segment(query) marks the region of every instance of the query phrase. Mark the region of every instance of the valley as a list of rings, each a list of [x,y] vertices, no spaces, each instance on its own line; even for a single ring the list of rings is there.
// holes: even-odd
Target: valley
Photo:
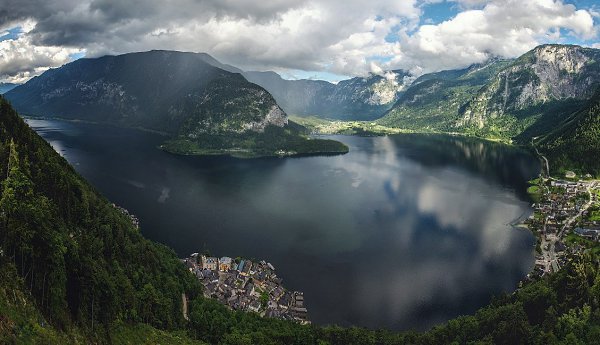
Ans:
[[[600,50],[572,45],[549,44],[537,47],[515,59],[493,59],[461,69],[436,72],[415,76],[400,69],[344,80],[336,84],[315,80],[286,80],[273,72],[246,71],[221,63],[207,54],[155,51],[81,60],[47,72],[7,92],[6,97],[25,115],[82,120],[155,130],[167,133],[169,138],[159,147],[172,153],[188,155],[229,155],[242,158],[271,156],[275,157],[346,153],[349,149],[339,142],[328,141],[308,134],[385,135],[403,133],[445,133],[463,135],[526,146],[536,137],[537,148],[552,160],[553,173],[560,174],[569,169],[582,173],[600,174],[600,167],[590,158],[597,154],[596,129],[598,96],[595,90],[600,86]],[[168,67],[158,75],[146,76],[139,71],[166,62]],[[135,63],[137,67],[128,69],[125,76],[116,72]],[[562,135],[578,132],[575,141]],[[115,66],[101,72],[102,67]],[[156,83],[156,89],[148,88]]]
[[[596,157],[600,154],[598,139],[600,68],[600,50],[566,45],[542,45],[514,60],[492,60],[460,70],[450,70],[423,75],[405,86],[393,107],[382,114],[380,118],[370,121],[341,121],[317,115],[292,117],[316,133],[329,134],[384,135],[398,133],[447,133],[471,136],[529,147],[535,138],[535,147],[551,160],[552,174],[563,175],[566,170],[573,170],[583,175],[589,173],[597,177],[600,172]]]
[[[526,182],[538,174],[539,164],[534,156],[522,149],[473,138],[438,135],[405,134],[373,137],[327,136],[323,138],[344,142],[350,149],[347,155],[305,157],[290,159],[257,158],[252,160],[218,156],[179,156],[155,148],[164,138],[152,133],[103,125],[32,119],[27,122],[80,173],[111,201],[126,208],[140,220],[140,232],[150,239],[167,245],[183,258],[195,252],[225,253],[232,257],[257,258],[272,262],[289,291],[303,291],[312,324],[362,325],[372,328],[382,325],[395,330],[432,326],[440,313],[430,311],[433,305],[444,304],[449,318],[486,304],[492,291],[512,291],[533,265],[534,237],[528,232],[513,229],[509,224],[529,211]],[[409,280],[432,287],[427,290],[410,290]],[[471,281],[468,288],[456,282],[467,278]],[[436,274],[421,276],[421,272],[435,269]],[[453,286],[442,291],[435,286]],[[400,300],[394,291],[404,291]],[[382,261],[391,265],[377,266]]]

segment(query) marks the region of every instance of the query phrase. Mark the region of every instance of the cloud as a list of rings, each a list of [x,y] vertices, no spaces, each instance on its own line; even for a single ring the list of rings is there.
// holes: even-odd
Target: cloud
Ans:
[[[207,52],[224,62],[248,69],[285,71],[294,70],[326,72],[342,75],[364,75],[372,71],[397,68],[423,72],[447,68],[463,67],[469,64],[482,61],[494,55],[514,57],[546,41],[561,41],[566,34],[586,40],[597,37],[592,12],[554,0],[498,0],[494,1],[468,0],[453,1],[461,10],[456,16],[436,25],[424,24],[427,4],[441,1],[353,0],[342,1],[328,0],[276,0],[270,1],[248,0],[136,0],[119,2],[110,0],[4,0],[0,15],[0,31],[30,23],[34,26],[17,39],[20,49],[43,50],[35,53],[5,54],[0,58],[0,66],[12,66],[1,73],[23,79],[49,67],[68,61],[61,57],[85,50],[88,57],[155,49],[170,49]],[[26,59],[21,55],[36,55]],[[43,67],[44,57],[48,63]]]
[[[27,34],[33,27],[33,22],[25,22],[22,27],[22,32],[14,39],[7,39],[0,42],[0,80],[5,80],[18,83],[23,82],[34,76],[39,74],[51,67],[59,66],[70,61],[70,55],[81,51],[77,49],[54,46],[42,46],[33,44],[31,37]]]
[[[411,34],[401,30],[403,54],[395,56],[389,64],[391,66],[406,68],[421,66],[425,72],[443,69],[464,67],[473,63],[483,62],[493,56],[508,57],[517,57],[541,43],[560,42],[562,37],[561,30],[565,30],[571,35],[585,40],[597,37],[597,31],[591,13],[585,10],[577,10],[574,5],[566,4],[559,1],[543,0],[502,0],[489,2],[481,9],[473,9],[460,12],[453,18],[436,25],[422,25],[416,32]],[[460,1],[467,6],[481,5],[483,1]]]

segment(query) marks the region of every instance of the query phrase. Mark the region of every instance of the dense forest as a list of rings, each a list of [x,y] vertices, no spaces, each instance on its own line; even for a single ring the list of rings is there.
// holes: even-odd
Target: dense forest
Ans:
[[[558,273],[526,284],[515,293],[499,297],[473,315],[459,317],[424,333],[336,327],[306,326],[286,321],[262,318],[255,314],[231,311],[217,302],[202,297],[199,284],[180,262],[172,250],[144,238],[130,220],[82,179],[66,161],[24,123],[6,101],[0,97],[0,237],[0,343],[30,344],[98,343],[241,344],[586,344],[600,343],[600,271],[597,258],[591,254],[575,257]],[[189,299],[189,321],[185,320],[182,310],[182,293]]]
[[[550,161],[550,168],[555,173],[563,173],[567,169],[576,171],[581,174],[585,174],[589,173],[595,176],[600,176],[600,89],[596,93],[581,109],[574,112],[569,116],[549,134],[541,140],[541,148],[548,157]]]
[[[144,239],[128,218],[98,193],[71,168],[45,141],[29,128],[4,99],[0,99],[0,166],[1,185],[0,190],[0,240],[2,259],[13,267],[47,321],[62,330],[77,325],[92,331],[113,321],[141,322],[166,329],[183,327],[182,292],[194,297],[199,291],[198,285],[181,264],[172,250]]]

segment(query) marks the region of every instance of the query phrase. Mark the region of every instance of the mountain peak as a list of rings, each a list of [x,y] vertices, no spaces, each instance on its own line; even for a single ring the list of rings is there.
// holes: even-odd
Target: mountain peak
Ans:
[[[465,109],[464,116],[459,122],[459,126],[466,125],[484,129],[491,126],[495,118],[508,116],[514,118],[512,126],[494,126],[509,134],[519,132],[518,127],[524,123],[533,121],[536,116],[557,116],[559,109],[552,110],[553,104],[565,101],[576,102],[589,99],[600,82],[600,50],[582,47],[577,45],[548,44],[539,46],[526,53],[498,73],[496,77],[478,93]],[[529,130],[536,132],[535,123]]]

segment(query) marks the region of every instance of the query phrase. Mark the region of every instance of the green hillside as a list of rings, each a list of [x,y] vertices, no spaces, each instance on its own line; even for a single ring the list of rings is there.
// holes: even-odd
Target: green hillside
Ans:
[[[470,129],[484,136],[494,135],[498,136],[513,137],[519,142],[528,143],[532,137],[548,134],[552,130],[574,111],[583,105],[594,93],[600,82],[600,50],[571,45],[561,45],[553,44],[539,46],[522,55],[507,67],[498,72],[496,76],[475,94],[470,102],[466,104],[459,123],[461,127]]]
[[[477,91],[493,78],[497,72],[509,64],[510,60],[494,60],[482,65],[474,65],[466,69],[443,71],[424,75],[417,79],[401,96],[392,109],[377,121],[382,125],[417,130],[432,130],[448,132],[453,132],[458,130],[456,125],[460,118],[460,112]]]
[[[551,166],[556,173],[567,169],[598,174],[597,160],[599,147],[596,138],[597,127],[592,124],[596,121],[589,101],[600,85],[600,50],[573,45],[548,44],[539,46],[513,60],[492,61],[480,66],[475,65],[463,70],[454,70],[432,73],[421,76],[408,88],[389,112],[378,121],[381,125],[428,132],[432,131],[460,133],[492,139],[510,140],[522,145],[530,145],[533,137],[551,160]]]
[[[540,139],[539,142],[541,149],[551,162],[550,169],[556,173],[563,173],[566,169],[574,170],[581,174],[585,174],[589,173],[596,176],[600,176],[600,92],[598,92],[586,105],[566,118],[559,126],[554,128],[548,135]]]
[[[0,99],[0,170],[1,182],[0,192],[0,238],[3,268],[12,267],[12,271],[20,277],[25,295],[29,295],[48,323],[64,331],[75,325],[82,328],[84,333],[93,332],[116,321],[143,323],[163,329],[178,329],[184,325],[182,310],[182,292],[194,297],[200,292],[198,283],[182,266],[171,249],[144,239],[131,220],[100,195],[69,166],[48,144],[29,128],[4,99]]]

